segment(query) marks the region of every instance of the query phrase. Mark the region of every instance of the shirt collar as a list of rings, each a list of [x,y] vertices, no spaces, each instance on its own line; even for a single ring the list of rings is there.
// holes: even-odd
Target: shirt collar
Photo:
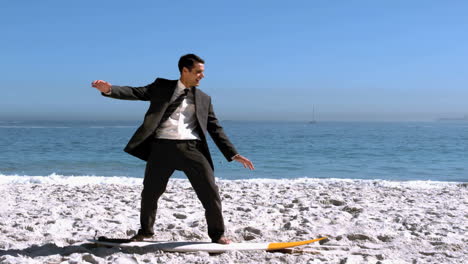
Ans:
[[[187,88],[182,82],[180,79],[179,79],[177,83],[177,87],[176,87],[178,91],[182,91]],[[189,88],[191,91],[190,87]]]

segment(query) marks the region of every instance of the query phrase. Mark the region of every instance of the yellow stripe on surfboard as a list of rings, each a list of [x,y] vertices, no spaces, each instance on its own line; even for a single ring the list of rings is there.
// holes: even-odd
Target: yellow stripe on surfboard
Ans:
[[[282,249],[286,248],[299,246],[308,244],[322,240],[328,238],[326,237],[321,237],[323,238],[318,238],[316,239],[303,241],[291,242],[286,242],[272,243],[268,244],[267,250],[275,250]]]

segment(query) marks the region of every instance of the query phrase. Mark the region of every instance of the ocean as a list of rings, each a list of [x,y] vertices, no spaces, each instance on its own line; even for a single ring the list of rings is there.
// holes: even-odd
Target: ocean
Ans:
[[[315,123],[301,122],[232,121],[220,121],[226,132],[240,153],[253,161],[256,169],[250,172],[237,162],[227,162],[210,139],[209,143],[215,166],[215,177],[228,180],[265,178],[272,179],[316,178],[361,179],[371,179],[395,181],[431,181],[468,182],[468,122],[319,122]],[[85,176],[142,178],[146,163],[122,151],[123,149],[141,121],[0,121],[0,176],[26,177],[31,176]],[[184,173],[176,172],[173,178],[185,178]]]

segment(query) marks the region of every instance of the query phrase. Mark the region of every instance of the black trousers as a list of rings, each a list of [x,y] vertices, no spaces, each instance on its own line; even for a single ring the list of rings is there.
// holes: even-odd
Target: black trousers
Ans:
[[[152,143],[152,151],[147,162],[142,193],[140,222],[142,228],[137,232],[144,235],[153,235],[154,231],[153,227],[155,222],[158,200],[165,190],[169,179],[175,170],[179,170],[185,173],[203,206],[205,210],[205,215],[208,227],[208,235],[213,241],[217,241],[224,233],[225,229],[222,213],[221,201],[218,188],[215,182],[213,170],[206,158],[200,150],[201,142],[197,140],[175,140],[155,139]]]

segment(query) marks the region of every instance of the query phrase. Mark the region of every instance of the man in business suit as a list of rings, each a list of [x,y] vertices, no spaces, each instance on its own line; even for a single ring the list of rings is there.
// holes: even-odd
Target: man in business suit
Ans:
[[[253,163],[245,157],[239,154],[224,132],[215,115],[210,97],[200,90],[196,88],[204,76],[204,61],[199,57],[193,54],[188,54],[181,57],[178,64],[180,75],[180,80],[169,80],[158,78],[151,84],[141,87],[117,86],[101,80],[93,81],[92,86],[98,89],[105,96],[118,99],[151,101],[143,122],[131,139],[124,150],[130,154],[147,161],[142,193],[140,223],[141,227],[133,239],[139,241],[154,236],[153,226],[155,221],[158,200],[165,190],[169,179],[175,170],[181,170],[186,174],[204,208],[208,227],[208,234],[213,242],[227,244],[231,242],[228,238],[224,236],[225,228],[223,219],[220,195],[214,177],[214,168],[205,135],[210,134],[213,140],[228,161],[234,160],[243,164],[245,168],[254,169]]]

